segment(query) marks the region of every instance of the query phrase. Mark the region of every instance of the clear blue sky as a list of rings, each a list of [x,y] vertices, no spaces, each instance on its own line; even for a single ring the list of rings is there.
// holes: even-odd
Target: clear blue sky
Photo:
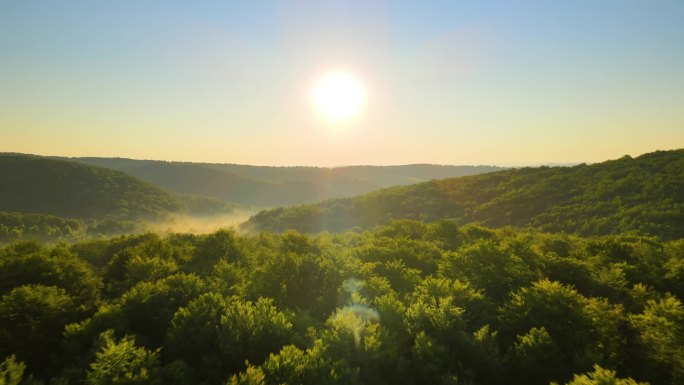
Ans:
[[[8,1],[0,4],[0,151],[73,156],[117,156],[138,158],[285,165],[398,164],[418,162],[452,164],[531,164],[549,162],[591,162],[657,150],[684,147],[684,1],[577,0],[573,1],[129,1]],[[317,79],[331,69],[352,72],[366,86],[368,96],[361,115],[352,121],[335,124],[321,120],[312,107],[309,94]]]

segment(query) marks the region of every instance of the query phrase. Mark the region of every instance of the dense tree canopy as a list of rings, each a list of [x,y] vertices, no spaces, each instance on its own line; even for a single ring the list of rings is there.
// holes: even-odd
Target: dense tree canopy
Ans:
[[[45,246],[34,242],[15,242],[0,249],[0,380],[4,383],[85,384],[448,384],[635,384],[681,384],[684,378],[683,241],[666,241],[646,235],[629,234],[589,237],[504,228],[495,230],[475,225],[459,226],[451,220],[428,223],[404,220],[366,231],[310,236],[291,231],[279,234],[240,235],[228,229],[205,235],[175,234],[146,234]]]
[[[626,157],[597,164],[568,167],[542,167],[514,169],[458,178],[435,180],[410,186],[394,187],[351,198],[330,200],[318,204],[268,210],[255,215],[243,227],[252,231],[266,230],[279,231],[294,229],[304,232],[334,231],[349,230],[356,226],[366,228],[386,224],[395,219],[411,219],[431,222],[443,219],[455,219],[461,224],[475,222],[492,227],[512,226],[537,229],[543,231],[577,233],[584,235],[602,235],[636,231],[669,239],[684,238],[684,150],[652,152],[636,158]]]
[[[96,237],[136,233],[146,228],[144,221],[169,221],[173,215],[199,217],[231,214],[244,207],[207,197],[194,195],[175,195],[119,171],[72,162],[35,156],[0,154],[0,244],[18,240],[36,240],[44,242],[73,241]]]
[[[182,208],[180,202],[172,195],[156,187],[118,171],[90,166],[77,163],[32,156],[1,154],[0,159],[0,173],[2,180],[0,187],[0,210],[14,212],[48,214],[72,218],[88,218],[112,216],[120,219],[150,217]]]
[[[450,166],[423,164],[392,166],[352,166],[328,168],[324,167],[283,167],[201,163],[175,162],[118,158],[61,158],[67,160],[121,171],[172,192],[207,196],[235,203],[269,207],[317,202],[325,199],[362,194],[384,187],[411,184],[432,179],[455,177],[495,171],[503,168],[492,166]]]

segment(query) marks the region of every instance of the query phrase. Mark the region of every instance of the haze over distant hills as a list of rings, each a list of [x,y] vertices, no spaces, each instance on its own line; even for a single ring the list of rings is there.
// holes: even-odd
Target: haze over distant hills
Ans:
[[[0,242],[22,239],[39,239],[43,241],[70,241],[91,234],[112,235],[152,229],[183,231],[208,231],[242,222],[257,209],[253,206],[268,207],[294,203],[313,203],[329,198],[369,191],[388,184],[404,184],[452,174],[470,174],[499,168],[491,167],[414,165],[383,167],[361,166],[332,169],[309,167],[273,167],[132,160],[117,158],[86,158],[76,159],[40,156],[12,153],[0,153]],[[248,207],[239,203],[254,205]]]
[[[4,182],[0,188],[0,211],[51,215],[67,218],[110,218],[132,220],[157,217],[176,212],[214,214],[222,210],[219,199],[264,206],[286,205],[295,202],[319,202],[289,208],[283,207],[260,212],[243,225],[245,229],[280,231],[291,229],[308,232],[345,230],[358,226],[366,228],[387,223],[394,219],[413,219],[427,221],[453,219],[461,223],[475,222],[494,227],[508,226],[532,227],[555,232],[561,231],[592,235],[636,230],[671,238],[684,235],[684,149],[649,153],[636,158],[625,157],[597,164],[568,167],[535,167],[502,170],[488,166],[446,166],[424,165],[389,166],[355,166],[335,168],[298,167],[278,167],[151,161],[116,158],[80,158],[71,160],[14,154],[0,155],[0,174]],[[484,174],[440,179],[443,175],[481,173],[489,170],[501,170]],[[367,190],[375,191],[351,197],[328,199]],[[393,187],[376,190],[376,187],[395,183]],[[429,180],[418,184],[404,185],[412,181]],[[176,193],[197,194],[191,196]]]
[[[619,159],[591,165],[580,165],[572,167],[544,167],[513,169],[479,175],[430,181],[414,185],[389,188],[350,198],[329,200],[318,204],[263,211],[254,216],[244,225],[246,229],[280,231],[291,229],[308,232],[345,230],[358,226],[366,228],[387,223],[394,219],[413,219],[427,221],[454,219],[461,223],[477,222],[494,227],[508,226],[533,227],[552,232],[574,232],[587,235],[607,234],[635,230],[670,238],[684,237],[684,149],[669,151],[659,151],[632,158],[628,156]]]
[[[390,186],[411,184],[434,179],[471,175],[504,169],[496,166],[449,166],[422,164],[394,166],[353,166],[330,168],[308,167],[278,167],[204,163],[172,162],[149,160],[137,160],[122,158],[60,158],[72,161],[121,171],[173,192],[203,195],[231,202],[267,207],[318,202],[326,199],[357,195]]]

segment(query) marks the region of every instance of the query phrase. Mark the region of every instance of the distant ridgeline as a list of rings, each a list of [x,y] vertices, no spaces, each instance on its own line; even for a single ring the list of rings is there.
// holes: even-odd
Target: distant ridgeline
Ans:
[[[25,238],[49,241],[69,239],[79,234],[91,233],[112,234],[129,232],[135,229],[134,221],[159,219],[170,213],[185,212],[201,212],[227,210],[226,204],[209,198],[174,195],[159,188],[118,171],[71,162],[27,155],[0,154],[0,234],[0,242]]]
[[[457,177],[501,170],[501,167],[489,166],[450,166],[423,164],[392,166],[355,166],[328,168],[318,167],[280,167],[201,163],[172,162],[118,158],[59,158],[121,171],[172,192],[201,195],[236,203],[266,207],[311,203],[333,198],[347,197],[365,193],[385,187],[412,184],[438,178]]]
[[[367,228],[388,223],[394,219],[415,219],[429,222],[444,219],[454,219],[461,223],[477,222],[490,227],[512,226],[538,229],[550,232],[565,232],[592,235],[612,234],[630,231],[638,231],[670,239],[684,237],[684,149],[649,153],[633,159],[628,156],[598,164],[569,167],[541,167],[514,169],[478,175],[431,181],[414,185],[389,188],[350,198],[329,200],[322,203],[261,211],[242,226],[250,231],[295,229],[303,232],[340,231],[357,227]]]

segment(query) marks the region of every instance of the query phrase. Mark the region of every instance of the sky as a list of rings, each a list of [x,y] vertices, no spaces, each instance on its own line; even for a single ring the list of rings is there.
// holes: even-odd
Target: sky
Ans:
[[[633,0],[507,1],[149,1],[143,0],[97,1],[8,0],[0,2],[0,151],[67,156],[95,156],[268,165],[306,165],[319,166],[417,163],[518,165],[552,163],[594,162],[684,146],[684,1]],[[317,80],[332,70],[353,74],[365,89],[365,102],[358,116],[338,123],[321,118],[310,97]]]

